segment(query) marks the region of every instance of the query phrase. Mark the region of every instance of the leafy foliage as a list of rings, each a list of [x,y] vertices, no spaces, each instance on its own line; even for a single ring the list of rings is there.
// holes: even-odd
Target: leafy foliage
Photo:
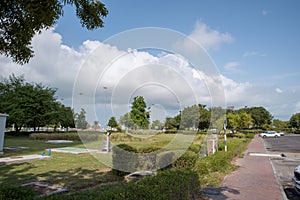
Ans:
[[[82,107],[81,110],[79,114],[77,113],[76,112],[75,119],[75,123],[77,128],[82,129],[86,129],[88,125],[88,122],[86,120],[86,112]]]
[[[54,25],[63,14],[63,5],[75,5],[76,9],[76,14],[79,18],[82,25],[83,26],[91,30],[96,28],[103,27],[103,23],[102,19],[107,16],[108,12],[104,4],[97,0],[43,0],[0,0],[0,54],[13,58],[13,61],[19,64],[23,64],[28,63],[31,57],[33,57],[33,51],[31,48],[31,41],[34,35],[41,32],[42,29],[47,29]]]
[[[19,199],[27,200],[34,199],[36,195],[36,194],[33,190],[33,189],[26,187],[22,186],[16,187],[5,185],[0,185],[0,199],[4,199],[8,200]]]
[[[300,113],[295,113],[297,114],[292,115],[289,121],[290,125],[294,128],[295,128],[299,129],[300,127]]]
[[[24,76],[16,77],[13,73],[9,78],[4,80],[5,81],[0,82],[0,102],[1,100],[0,109],[0,113],[8,113],[7,123],[10,127],[13,123],[17,133],[25,126],[34,128],[34,130],[39,127],[52,124],[56,124],[57,127],[59,123],[60,124],[66,127],[74,127],[73,114],[71,108],[64,106],[57,102],[55,97],[56,89],[46,87],[41,84],[31,84],[25,81]]]
[[[117,128],[118,126],[118,124],[115,118],[116,117],[112,117],[109,119],[108,126],[112,128]]]
[[[132,119],[131,118],[130,113],[126,113],[125,115],[121,116],[119,120],[120,124],[121,124],[128,128],[134,128],[135,126],[135,125]]]
[[[58,195],[46,198],[47,199],[81,199],[91,199],[112,200],[110,199],[119,200],[129,199],[132,200],[163,200],[167,199],[172,200],[182,200],[199,199],[199,187],[200,185],[198,175],[194,172],[190,170],[166,170],[160,172],[156,175],[152,177],[146,177],[137,181],[127,183],[119,184],[112,184],[96,188],[73,194],[60,196]]]
[[[135,125],[139,128],[148,128],[149,124],[150,113],[146,109],[147,107],[146,102],[145,102],[143,97],[141,96],[137,96],[136,98],[135,96],[133,103],[132,102],[132,107],[130,112],[130,116]]]

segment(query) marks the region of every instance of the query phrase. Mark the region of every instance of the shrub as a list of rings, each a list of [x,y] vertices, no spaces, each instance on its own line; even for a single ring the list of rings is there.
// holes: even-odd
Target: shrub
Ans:
[[[86,191],[69,195],[57,196],[48,197],[47,199],[85,199],[118,200],[182,200],[199,199],[199,190],[200,186],[198,174],[190,170],[167,170],[159,172],[156,176],[150,177],[146,177],[137,181],[130,182],[126,184],[118,184],[100,187],[96,188]]]
[[[228,147],[227,152],[224,152],[224,146],[223,141],[219,143],[219,151],[214,154],[214,155],[202,158],[197,159],[197,161],[196,161],[193,169],[199,174],[200,180],[202,185],[218,185],[222,178],[222,174],[224,174],[228,173],[237,167],[231,163],[231,162],[234,158],[241,155],[247,147],[247,145],[250,140],[248,139],[229,139],[231,140],[227,140],[227,145]]]
[[[190,151],[186,151],[184,154],[173,163],[172,162],[172,167],[176,169],[192,169],[194,166],[198,156],[198,154],[194,152]]]
[[[0,185],[0,199],[10,200],[18,199],[23,200],[30,200],[35,198],[36,194],[33,190],[32,188],[24,187],[22,186],[16,187],[4,185]]]

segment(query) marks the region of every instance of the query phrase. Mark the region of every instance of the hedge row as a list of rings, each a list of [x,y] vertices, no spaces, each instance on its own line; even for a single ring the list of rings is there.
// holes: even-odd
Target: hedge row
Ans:
[[[33,140],[66,140],[79,141],[83,140],[84,141],[95,141],[99,139],[99,137],[103,137],[103,135],[97,134],[85,133],[85,134],[71,133],[33,133],[31,134],[30,134],[29,138]]]

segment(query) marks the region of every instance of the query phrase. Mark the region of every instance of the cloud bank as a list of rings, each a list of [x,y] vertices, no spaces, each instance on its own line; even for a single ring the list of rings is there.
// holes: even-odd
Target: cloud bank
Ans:
[[[64,45],[62,36],[56,33],[54,29],[48,29],[35,36],[32,43],[36,55],[28,64],[21,66],[12,63],[10,59],[0,56],[1,77],[7,77],[13,73],[17,75],[24,74],[27,81],[34,82],[39,82],[51,87],[58,88],[58,99],[68,105],[72,105],[72,97],[80,95],[82,105],[86,106],[86,110],[95,112],[88,118],[89,122],[96,120],[103,121],[105,97],[108,97],[109,109],[108,115],[113,115],[117,116],[125,113],[130,109],[128,104],[134,96],[140,95],[144,96],[149,105],[156,107],[162,119],[168,116],[177,114],[180,108],[197,102],[211,106],[211,92],[208,86],[219,87],[216,81],[221,81],[225,95],[226,105],[233,105],[237,108],[247,106],[264,106],[276,117],[287,120],[291,114],[300,111],[298,98],[299,88],[288,90],[271,85],[258,85],[248,82],[238,82],[223,75],[213,77],[196,68],[191,65],[187,59],[174,53],[162,52],[154,54],[146,51],[139,51],[134,49],[120,50],[116,46],[105,44],[100,41],[86,41],[77,49]],[[219,49],[223,43],[230,43],[235,39],[229,34],[214,30],[202,22],[198,22],[190,36],[208,49]],[[118,58],[99,75],[99,63],[114,57]],[[83,66],[88,64],[90,66],[85,72],[84,79],[78,80],[78,74]],[[225,68],[229,70],[235,70],[239,63],[232,62],[227,64]],[[74,91],[74,85],[76,81],[82,84],[81,91]],[[86,99],[93,99],[94,105],[85,105]],[[96,50],[101,57],[93,57]],[[103,90],[104,86],[110,90]]]

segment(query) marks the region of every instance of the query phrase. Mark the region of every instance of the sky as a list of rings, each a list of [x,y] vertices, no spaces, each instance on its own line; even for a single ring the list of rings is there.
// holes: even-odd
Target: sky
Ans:
[[[218,106],[234,106],[236,110],[243,107],[264,106],[276,119],[289,120],[292,114],[300,112],[300,34],[300,2],[296,0],[264,0],[244,1],[230,0],[226,1],[204,0],[173,1],[169,0],[160,1],[156,0],[142,1],[136,0],[102,1],[110,12],[104,20],[104,28],[92,31],[84,29],[75,15],[75,8],[70,6],[64,7],[64,16],[51,28],[34,37],[31,43],[36,55],[28,64],[21,66],[14,63],[8,58],[0,56],[0,75],[6,79],[10,74],[23,75],[28,82],[38,82],[57,89],[57,99],[78,111],[83,107],[87,112],[89,122],[98,121],[102,124],[112,116],[119,117],[130,110],[130,104],[135,96],[143,96],[151,110],[151,120],[160,119],[177,114],[184,107],[197,103],[205,104],[209,107]]]

